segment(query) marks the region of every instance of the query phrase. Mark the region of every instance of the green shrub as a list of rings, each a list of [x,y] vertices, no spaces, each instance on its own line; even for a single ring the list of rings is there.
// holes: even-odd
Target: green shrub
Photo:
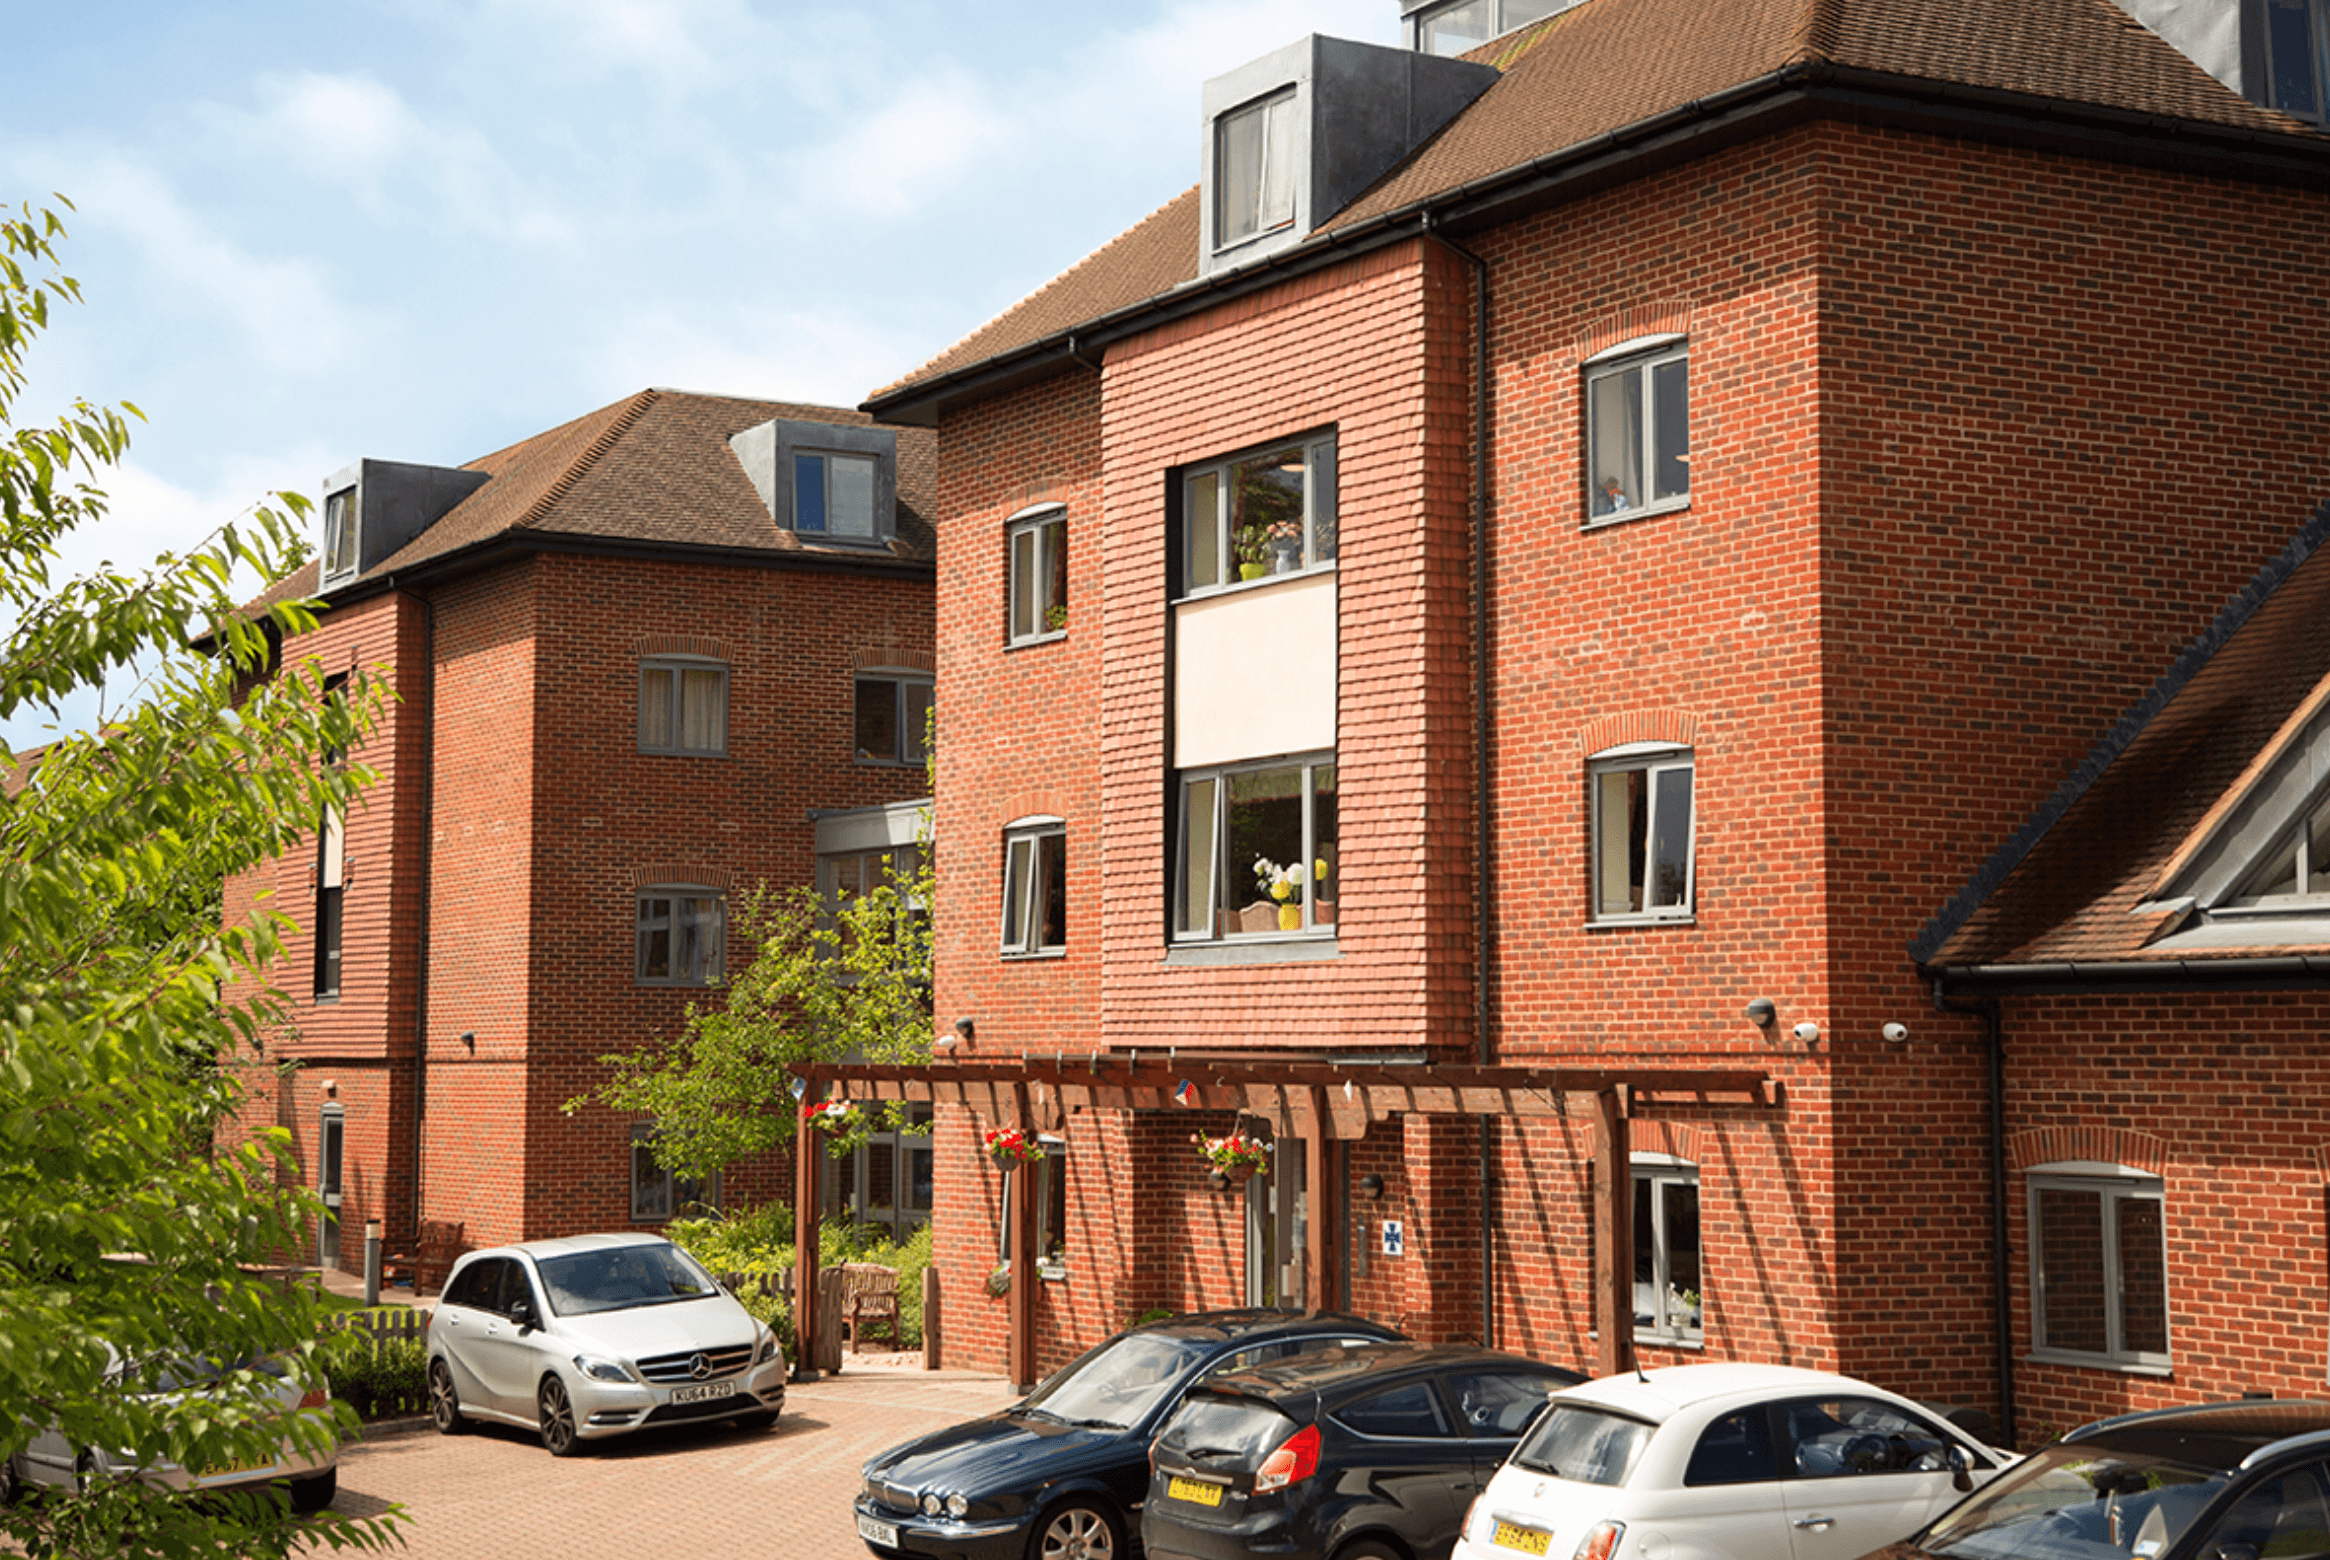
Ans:
[[[324,1340],[323,1357],[334,1396],[350,1404],[360,1419],[368,1421],[417,1414],[426,1411],[426,1347],[419,1340],[378,1337],[358,1327],[338,1329]]]
[[[666,1227],[666,1235],[715,1274],[779,1272],[792,1264],[795,1230],[792,1208],[782,1203],[770,1202],[753,1209],[673,1222]]]
[[[774,1201],[754,1209],[695,1219],[674,1221],[665,1228],[668,1236],[716,1275],[761,1275],[786,1271],[793,1265],[795,1229],[792,1209]],[[819,1262],[826,1268],[849,1262],[875,1263],[899,1270],[900,1348],[917,1349],[923,1345],[922,1275],[931,1262],[931,1235],[927,1225],[902,1242],[892,1241],[887,1227],[824,1219],[819,1226]],[[780,1296],[739,1295],[754,1315],[777,1330],[790,1352],[794,1340],[790,1308]]]

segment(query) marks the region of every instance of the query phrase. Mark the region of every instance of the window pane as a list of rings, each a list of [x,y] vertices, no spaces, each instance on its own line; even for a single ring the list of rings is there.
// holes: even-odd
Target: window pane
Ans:
[[[1769,1415],[1761,1403],[1754,1408],[1729,1414],[1709,1424],[1695,1447],[1683,1479],[1686,1487],[1760,1482],[1777,1478],[1778,1470],[1770,1439]]]
[[[1311,543],[1310,561],[1319,562],[1335,559],[1338,546],[1337,481],[1336,446],[1332,440],[1313,445],[1310,456],[1311,476],[1309,496]]]
[[[1309,886],[1313,925],[1328,925],[1336,922],[1340,865],[1337,829],[1337,771],[1334,765],[1319,765],[1313,770],[1312,867]]]
[[[794,528],[798,531],[823,533],[827,528],[827,510],[824,457],[815,455],[795,455],[795,491]]]
[[[1656,1326],[1659,1314],[1658,1297],[1657,1244],[1654,1187],[1650,1177],[1638,1175],[1633,1178],[1633,1304],[1635,1326],[1646,1329]]]
[[[725,750],[725,672],[710,668],[688,668],[680,672],[682,717],[680,746],[687,751],[718,752]]]
[[[1294,216],[1293,130],[1295,115],[1295,97],[1289,93],[1264,106],[1264,162],[1260,209],[1260,227],[1264,232],[1291,224]]]
[[[337,811],[328,809],[322,815],[319,841],[318,886],[323,889],[335,889],[343,886],[345,853],[343,816]]]
[[[1208,472],[1191,479],[1186,486],[1183,522],[1185,537],[1185,590],[1195,590],[1225,583],[1219,541],[1220,478],[1218,472]]]
[[[1209,936],[1215,933],[1216,890],[1215,836],[1216,780],[1208,779],[1189,783],[1183,787],[1181,856],[1180,915],[1176,930],[1186,934]]]
[[[677,901],[679,916],[673,974],[682,980],[703,981],[718,978],[723,964],[724,938],[722,903],[718,898],[695,897]]]
[[[1016,533],[1011,539],[1010,574],[1009,636],[1015,639],[1028,637],[1039,632],[1040,606],[1037,597],[1039,571],[1037,561],[1041,531],[1029,528]]]
[[[825,457],[829,474],[829,530],[832,535],[871,539],[874,535],[876,462],[869,457],[830,455]]]
[[[1002,945],[1006,950],[1019,951],[1025,949],[1028,923],[1027,900],[1033,877],[1034,839],[1023,837],[1008,839],[1004,886]]]
[[[1596,818],[1597,914],[1622,915],[1641,909],[1641,843],[1646,809],[1645,774],[1640,770],[1620,770],[1596,775]]]
[[[908,1211],[926,1215],[932,1210],[934,1198],[933,1155],[928,1136],[907,1138],[903,1149],[907,1162],[905,1178]]]
[[[1291,133],[1295,97],[1289,93],[1225,116],[1219,121],[1216,184],[1218,244],[1231,243],[1283,225],[1292,220],[1293,196]]]
[[[1045,583],[1045,589],[1041,605],[1046,611],[1043,627],[1047,629],[1058,627],[1049,617],[1050,609],[1066,607],[1067,601],[1065,522],[1056,521],[1042,527],[1042,567]]]
[[[671,973],[670,900],[656,897],[642,897],[638,902],[638,977],[643,978],[667,978]]]
[[[900,734],[902,754],[905,762],[922,763],[925,757],[925,739],[935,688],[930,683],[906,682],[901,684],[901,694],[904,706],[904,717]]]
[[[855,746],[860,760],[894,760],[899,756],[898,735],[898,699],[896,683],[892,679],[860,677],[855,682]]]
[[[2299,891],[2312,894],[2330,893],[2330,807],[2326,807],[2314,815],[2307,827],[2308,845],[2307,881]]]
[[[1305,455],[1299,446],[1242,462],[1233,467],[1230,524],[1234,548],[1241,563],[1262,563],[1273,573],[1291,572],[1305,565]]]
[[[337,574],[354,565],[356,551],[356,492],[351,487],[327,497],[324,531],[325,537],[325,556],[323,572],[328,575]]]
[[[1680,358],[1656,364],[1650,371],[1654,422],[1653,502],[1688,496],[1689,470],[1687,359]]]
[[[1389,1438],[1429,1438],[1449,1435],[1449,1428],[1429,1383],[1420,1381],[1392,1388],[1338,1411],[1335,1417],[1353,1430],[1366,1435]]]
[[[2268,0],[2266,8],[2272,106],[2302,117],[2317,118],[2319,110],[2307,0]]]
[[[897,1183],[896,1151],[893,1143],[878,1141],[865,1148],[865,1182],[864,1213],[881,1217],[883,1222],[893,1222],[896,1207]]]
[[[1695,1181],[1664,1179],[1659,1183],[1667,1273],[1666,1325],[1686,1337],[1699,1335],[1701,1328],[1701,1281],[1699,1222],[1699,1189]]]
[[[1577,0],[1504,0],[1501,21],[1502,30],[1511,31],[1568,8]]]
[[[650,1139],[643,1133],[634,1137],[631,1156],[632,1216],[633,1221],[659,1221],[670,1217],[669,1178],[654,1161]]]
[[[1065,1241],[1066,1211],[1064,1154],[1047,1153],[1039,1165],[1038,1205],[1039,1211],[1037,1254],[1039,1260],[1049,1266],[1063,1266],[1065,1261]]]
[[[1038,932],[1038,946],[1044,948],[1065,948],[1065,835],[1056,833],[1042,836],[1036,841],[1037,853],[1036,901],[1032,920]]]
[[[1593,378],[1589,386],[1589,515],[1598,517],[1620,513],[1640,505],[1644,489],[1640,467],[1642,454],[1642,374],[1631,366]]]
[[[2157,1198],[2126,1196],[2115,1198],[2121,1290],[2122,1348],[2132,1352],[2163,1354],[2168,1352],[2163,1205]]]
[[[2037,1195],[2037,1244],[2041,1281],[2034,1327],[2039,1346],[2097,1354],[2108,1353],[2105,1305],[2103,1227],[2100,1195],[2095,1192],[2042,1186]]]
[[[1685,765],[1654,770],[1653,836],[1650,851],[1653,868],[1650,902],[1654,907],[1688,907],[1693,770]]]
[[[1226,869],[1232,877],[1232,895],[1245,892],[1256,906],[1295,905],[1299,911],[1300,893],[1282,902],[1274,896],[1271,886],[1279,870],[1304,862],[1302,768],[1294,767],[1234,774],[1228,777]],[[1277,930],[1283,922],[1272,917],[1268,930]],[[1266,929],[1258,925],[1243,928],[1252,932]]]
[[[639,745],[642,749],[667,750],[673,746],[672,713],[672,676],[668,668],[642,668],[640,675],[639,704]]]
[[[1466,0],[1431,17],[1423,25],[1422,52],[1442,56],[1459,55],[1487,41],[1496,34],[1496,0]]]

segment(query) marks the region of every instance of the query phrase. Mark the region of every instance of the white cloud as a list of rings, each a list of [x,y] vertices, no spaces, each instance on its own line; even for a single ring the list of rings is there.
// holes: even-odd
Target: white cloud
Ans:
[[[836,406],[855,406],[874,386],[897,376],[916,350],[900,335],[845,309],[815,311],[739,308],[722,315],[717,328],[659,311],[633,315],[612,324],[596,356],[597,376],[613,395],[650,386]]]
[[[740,0],[485,0],[481,18],[510,36],[565,49],[601,71],[647,75],[674,92],[707,85],[729,74],[741,60],[773,54],[782,46],[775,27],[759,20]]]
[[[882,218],[908,217],[931,196],[959,185],[966,175],[987,165],[1000,147],[1020,134],[1011,119],[991,105],[977,83],[950,70],[928,80],[904,83],[883,97],[882,106],[864,117],[845,121],[838,136],[795,154],[795,169],[809,210],[851,212]]]

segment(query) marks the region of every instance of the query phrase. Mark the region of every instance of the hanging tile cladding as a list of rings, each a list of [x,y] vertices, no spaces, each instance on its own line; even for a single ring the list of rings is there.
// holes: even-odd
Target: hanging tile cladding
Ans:
[[[1106,1033],[1116,1045],[1414,1046],[1460,1039],[1469,1025],[1470,784],[1467,547],[1469,274],[1440,247],[1407,244],[1254,296],[1112,349],[1107,380],[1105,585],[1109,593],[1104,718]],[[1165,968],[1168,757],[1163,740],[1171,671],[1166,659],[1165,500],[1176,469],[1267,440],[1330,426],[1337,433],[1339,471],[1339,959],[1277,966]],[[1256,698],[1268,699],[1268,668],[1256,667]]]
[[[1103,569],[1099,377],[1078,367],[1037,385],[987,401],[942,422],[942,533],[937,650],[940,872],[935,991],[940,1020],[973,1016],[978,1034],[967,1055],[1023,1049],[1091,1050],[1101,1048],[1099,984],[1103,888],[1100,789],[1103,642],[1109,618]],[[1032,815],[1066,820],[1066,957],[1016,961],[999,958],[1004,824]],[[1069,617],[1065,638],[1007,646],[1008,516],[1035,503],[1064,505]]]

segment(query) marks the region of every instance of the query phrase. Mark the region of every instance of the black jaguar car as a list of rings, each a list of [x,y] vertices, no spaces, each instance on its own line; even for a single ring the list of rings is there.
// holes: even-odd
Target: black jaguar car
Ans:
[[[1355,1348],[1402,1341],[1393,1329],[1356,1317],[1271,1310],[1238,1310],[1195,1314],[1136,1327],[1107,1340],[1042,1383],[1024,1401],[999,1414],[957,1425],[891,1449],[867,1461],[855,1509],[859,1536],[879,1556],[943,1556],[953,1560],[1118,1560],[1125,1552],[1149,1483],[1148,1442],[1191,1385],[1212,1374],[1327,1348]]]

